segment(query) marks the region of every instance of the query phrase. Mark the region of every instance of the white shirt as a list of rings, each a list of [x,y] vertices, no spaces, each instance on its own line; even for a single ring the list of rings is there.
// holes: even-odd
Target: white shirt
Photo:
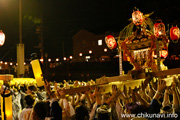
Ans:
[[[31,111],[32,113],[32,108],[24,108],[21,113],[20,116],[19,120],[29,120],[30,119]]]

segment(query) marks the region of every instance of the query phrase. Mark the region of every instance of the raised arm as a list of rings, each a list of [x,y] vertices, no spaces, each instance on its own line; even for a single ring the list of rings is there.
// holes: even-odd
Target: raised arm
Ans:
[[[45,79],[46,83],[45,85],[44,83],[44,87],[47,93],[50,97],[51,98],[52,98],[52,94],[49,82],[46,80]]]
[[[135,95],[137,99],[141,104],[142,105],[146,105],[144,106],[149,107],[149,104],[145,99],[141,97],[139,93],[135,92]]]
[[[104,103],[110,104],[112,101],[117,100],[115,99],[119,96],[119,92],[116,85],[113,85],[112,88],[112,96]]]
[[[162,80],[160,80],[159,79],[158,84],[157,90],[153,98],[154,99],[159,100],[159,99],[163,94],[166,88],[166,81]]]
[[[169,87],[167,87],[164,93],[164,97],[163,101],[162,106],[170,105],[169,94]]]
[[[178,90],[176,89],[178,89],[176,84],[174,80],[172,83],[173,99],[173,107],[175,111],[179,111],[180,101],[180,97],[178,93]]]
[[[157,90],[151,102],[149,107],[149,111],[147,112],[152,113],[159,113],[160,112],[161,104],[159,102],[159,98],[162,97],[163,94],[166,87],[166,82],[164,80],[160,80],[159,79],[158,84]]]
[[[101,101],[101,91],[99,87],[96,87],[94,93],[94,94],[96,98],[97,105],[101,105],[102,104]]]

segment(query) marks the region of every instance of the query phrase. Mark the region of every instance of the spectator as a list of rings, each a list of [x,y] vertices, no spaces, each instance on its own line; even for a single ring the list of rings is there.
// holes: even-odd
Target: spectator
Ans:
[[[25,101],[27,105],[27,107],[23,109],[20,115],[20,116],[19,120],[29,120],[30,119],[30,115],[32,111],[33,106],[35,101],[35,98],[30,94],[29,94],[25,96]]]
[[[45,120],[46,117],[48,113],[48,106],[47,102],[42,101],[38,101],[34,106],[32,112],[31,113],[30,120]]]

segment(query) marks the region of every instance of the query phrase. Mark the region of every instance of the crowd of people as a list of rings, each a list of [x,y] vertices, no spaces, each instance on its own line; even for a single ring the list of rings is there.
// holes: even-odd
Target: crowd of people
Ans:
[[[152,80],[142,82],[142,84],[132,89],[131,87],[127,88],[124,84],[123,90],[118,88],[116,85],[112,85],[112,92],[105,93],[101,91],[101,86],[98,86],[93,89],[90,86],[88,91],[80,92],[72,94],[65,94],[64,89],[71,88],[70,85],[74,87],[82,86],[86,86],[96,84],[93,80],[86,83],[77,81],[64,81],[64,83],[50,82],[46,80],[44,86],[38,88],[36,84],[20,84],[10,85],[7,83],[3,84],[9,89],[4,89],[4,87],[1,87],[1,96],[6,91],[10,91],[12,96],[13,116],[13,120],[120,120],[153,119],[168,119],[180,120],[180,86],[179,77],[173,76],[172,84],[170,86],[166,86],[166,81],[160,78],[156,81]]]

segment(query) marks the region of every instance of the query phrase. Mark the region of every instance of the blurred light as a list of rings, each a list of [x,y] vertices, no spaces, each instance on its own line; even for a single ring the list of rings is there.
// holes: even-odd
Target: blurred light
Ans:
[[[5,40],[5,35],[2,31],[1,29],[0,31],[0,46],[2,46],[4,44]]]
[[[3,62],[4,61],[0,61],[1,65]]]
[[[70,56],[69,58],[72,59],[74,57]]]
[[[48,62],[51,62],[51,59],[49,57]]]
[[[166,58],[168,56],[168,52],[166,50],[162,50],[160,51],[161,53],[161,57]]]
[[[25,65],[26,65],[25,61],[24,64]]]
[[[42,62],[45,60],[41,59],[39,60]]]
[[[104,52],[107,52],[107,48],[104,48]]]
[[[90,56],[87,56],[84,58],[89,59],[90,59]]]
[[[15,64],[18,65],[18,63]]]
[[[82,56],[82,53],[79,53],[79,56]]]
[[[57,63],[59,60],[57,57],[56,59]]]
[[[98,40],[98,45],[101,46],[102,44],[102,40]]]
[[[11,61],[10,65],[12,66],[13,64]]]
[[[63,58],[64,62],[67,58],[65,57]]]
[[[92,50],[89,50],[89,54],[92,54]]]
[[[9,63],[5,62],[5,66],[6,65]]]
[[[163,32],[159,31],[159,35],[162,35],[162,33]]]

